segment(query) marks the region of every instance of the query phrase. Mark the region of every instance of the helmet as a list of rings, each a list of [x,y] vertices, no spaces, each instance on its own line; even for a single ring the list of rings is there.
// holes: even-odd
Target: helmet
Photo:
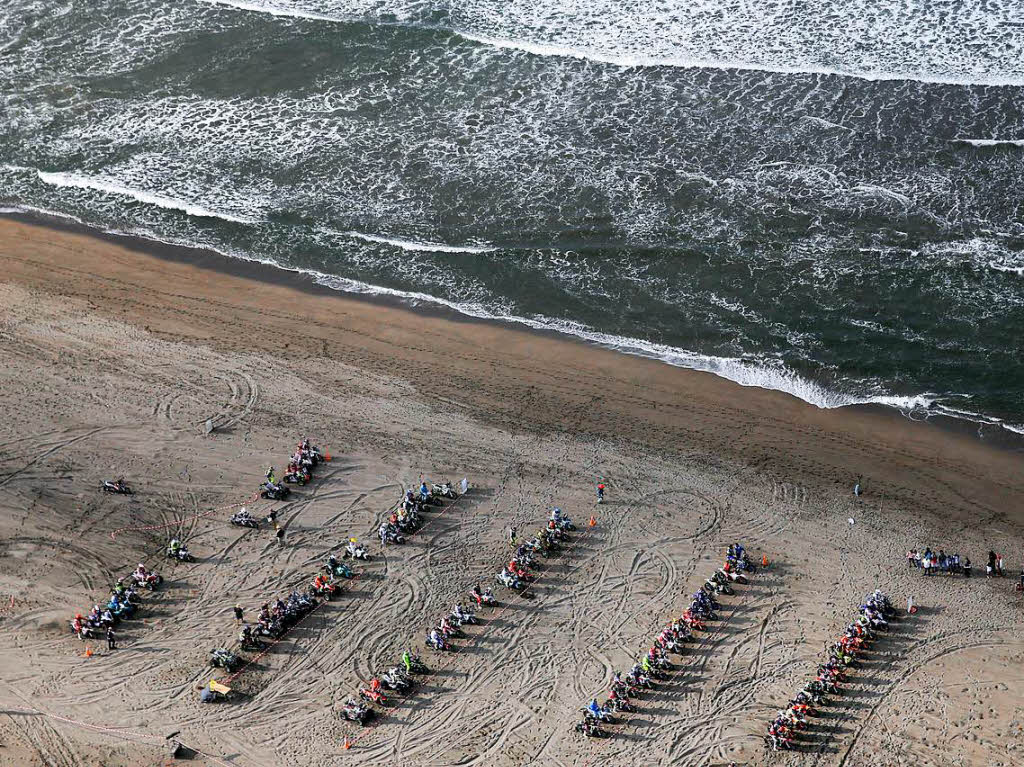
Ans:
[[[352,537],[348,540],[352,543],[356,543],[357,541],[358,540],[354,537]]]

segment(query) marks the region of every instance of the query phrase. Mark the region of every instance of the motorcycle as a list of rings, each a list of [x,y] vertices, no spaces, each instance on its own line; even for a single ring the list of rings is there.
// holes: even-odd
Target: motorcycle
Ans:
[[[288,498],[291,492],[291,489],[282,484],[272,484],[268,482],[261,485],[260,498],[271,500],[284,500]]]
[[[417,674],[426,674],[430,673],[428,668],[422,661],[418,655],[411,655],[410,662],[410,673]]]
[[[585,720],[592,720],[607,724],[615,724],[615,719],[606,706],[598,709],[596,712],[590,708],[584,708],[583,711]]]
[[[324,582],[320,585],[312,584],[310,587],[311,592],[315,595],[323,598],[329,602],[335,595],[338,587],[334,584],[328,582]]]
[[[354,577],[354,574],[350,566],[343,562],[339,562],[336,560],[332,566],[329,562],[326,566],[326,569],[332,576],[350,578]]]
[[[470,591],[470,595],[475,599],[479,607],[493,607],[497,606],[497,601],[494,597],[491,589],[489,587],[481,591],[477,588]]]
[[[618,698],[610,699],[606,705],[614,712],[635,712],[636,709],[627,698],[617,697]]]
[[[165,555],[169,558],[176,559],[183,562],[194,563],[196,560],[190,553],[187,548],[184,547],[174,550],[168,546],[165,550]]]
[[[474,614],[465,608],[460,608],[451,610],[450,619],[459,625],[463,625],[467,624],[474,625],[478,624],[478,621]]]
[[[133,572],[131,576],[134,581],[140,586],[143,586],[151,591],[155,591],[163,582],[163,577],[155,573],[149,572],[144,576],[140,576],[136,573]]]
[[[792,739],[788,737],[784,737],[771,734],[767,734],[764,739],[767,750],[774,751],[787,750],[792,748]]]
[[[291,484],[306,485],[312,478],[310,474],[302,472],[290,472],[283,475],[284,482]]]
[[[71,620],[69,624],[72,633],[79,637],[81,639],[91,639],[99,637],[93,626],[90,626],[87,622],[83,620],[80,625],[80,628],[76,628],[75,620]]]
[[[247,512],[241,511],[234,514],[230,517],[230,523],[239,526],[255,529],[259,529],[260,524],[258,520]]]
[[[242,658],[224,648],[219,648],[210,650],[210,662],[211,666],[223,669],[230,673],[232,673],[242,666],[243,662]]]
[[[280,621],[275,619],[268,623],[258,623],[254,626],[253,631],[254,635],[259,636],[265,636],[274,639],[279,638],[283,632],[283,629]]]
[[[426,646],[438,652],[447,651],[451,649],[451,645],[446,640],[442,634],[438,634],[438,640],[435,642],[428,633],[425,643]]]
[[[708,579],[704,585],[705,592],[728,595],[732,595],[736,592],[726,583],[719,582],[713,579]]]
[[[723,576],[730,581],[744,585],[750,583],[746,576],[741,573],[732,570],[728,571],[721,567],[717,572],[717,574]]]
[[[105,480],[101,483],[101,490],[106,493],[115,494],[133,495],[133,492],[123,479],[119,479],[115,481]]]
[[[608,733],[594,720],[585,719],[575,725],[575,730],[583,734],[587,737],[607,737]]]
[[[367,706],[358,704],[354,701],[350,699],[343,707],[339,713],[342,718],[349,721],[357,722],[362,726],[366,726],[375,714],[374,710]]]
[[[358,693],[361,699],[383,706],[387,705],[387,698],[381,691],[370,688],[361,688]]]
[[[382,544],[404,544],[406,541],[405,537],[392,525],[388,524],[382,527],[378,534],[382,541]]]
[[[412,689],[413,683],[410,679],[405,676],[400,667],[396,666],[391,668],[381,675],[380,680],[383,687],[401,693],[405,693]]]
[[[522,584],[519,578],[512,574],[506,569],[496,575],[496,581],[503,586],[509,589],[520,589]]]
[[[353,540],[350,540],[345,549],[343,555],[345,558],[352,557],[352,558],[364,561],[369,561],[371,558],[364,547]]]
[[[431,484],[431,495],[451,499],[456,499],[458,496],[450,482],[444,481],[442,484]]]

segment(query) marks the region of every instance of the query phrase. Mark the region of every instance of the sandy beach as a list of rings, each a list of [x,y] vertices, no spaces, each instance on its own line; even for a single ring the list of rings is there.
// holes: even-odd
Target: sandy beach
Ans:
[[[878,409],[820,410],[792,397],[558,338],[340,295],[297,275],[212,254],[0,218],[0,413],[6,426],[0,448],[0,765],[164,765],[171,733],[196,752],[190,763],[250,767],[282,765],[838,765],[1016,765],[1024,761],[1024,680],[1012,670],[1024,657],[1022,595],[1012,590],[1022,562],[1022,448]],[[626,670],[715,568],[734,541],[771,565],[722,601],[724,611],[608,740],[587,739],[571,729],[587,700],[605,694],[613,670]],[[203,706],[196,690],[215,676],[206,661],[210,648],[236,645],[235,603],[254,617],[261,603],[306,584],[351,535],[366,541],[374,556],[341,596],[318,610],[232,680],[238,700]],[[901,609],[912,596],[920,610],[896,619],[850,676],[847,693],[815,719],[799,752],[767,754],[761,740],[766,725],[812,675],[825,646],[851,621],[865,593],[882,588]],[[489,585],[507,557],[506,530],[511,522],[527,533],[541,526],[554,505],[581,525],[562,554],[544,561],[527,599],[496,589],[502,607],[481,613],[458,652],[438,656],[423,648],[424,628],[478,582]],[[249,504],[258,513],[278,506],[286,537],[230,526],[227,517],[251,498],[269,464],[282,468],[302,435],[330,451],[333,460],[287,502]],[[143,597],[139,618],[121,624],[116,651],[96,640],[91,658],[67,624],[140,561],[164,573],[165,587]],[[343,701],[406,647],[414,647],[435,671],[366,730],[338,718]],[[430,480],[467,477],[473,489],[404,544],[382,550],[372,533],[405,489]],[[905,550],[927,546],[968,555],[978,577],[924,577],[905,563]],[[172,534],[184,538],[199,561],[173,564],[161,554]],[[130,498],[101,494],[101,481],[123,475],[137,490]],[[1010,578],[984,578],[987,551],[1004,554]],[[608,485],[608,503],[593,503],[598,480]]]

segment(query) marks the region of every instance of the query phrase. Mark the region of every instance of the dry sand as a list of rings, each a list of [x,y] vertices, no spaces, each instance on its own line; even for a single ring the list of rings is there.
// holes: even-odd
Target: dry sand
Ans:
[[[1024,763],[1021,599],[1008,580],[924,578],[904,565],[904,549],[928,544],[969,554],[981,572],[989,547],[1003,552],[1013,573],[1021,567],[1021,452],[877,410],[820,411],[785,395],[735,386],[719,379],[558,339],[341,297],[282,272],[184,252],[5,219],[0,222],[0,418],[0,765],[163,765],[170,732],[202,753],[190,763],[215,765],[726,765],[1015,765]],[[239,702],[203,706],[195,689],[211,677],[207,650],[234,641],[233,603],[254,614],[260,603],[306,581],[349,534],[369,540],[377,519],[419,477],[470,478],[475,490],[404,545],[378,554],[344,596],[319,610],[235,679]],[[423,655],[437,672],[372,729],[358,731],[337,718],[338,707],[360,682],[411,643],[422,649],[423,628],[476,582],[489,582],[503,560],[502,534],[512,519],[531,531],[554,504],[581,522],[595,512],[598,526],[576,533],[571,550],[545,564],[530,600],[503,599],[456,656]],[[723,601],[726,609],[681,667],[608,742],[587,741],[570,729],[579,712],[686,602],[734,539],[772,560],[770,569]],[[803,753],[767,755],[759,740],[767,722],[810,675],[825,643],[851,619],[861,596],[880,586],[900,605],[912,594],[922,610],[897,622],[854,675],[848,694],[818,719]],[[251,495],[268,463],[282,467],[296,440],[307,433],[335,458],[281,510],[288,539],[228,526],[228,510]],[[163,570],[167,586],[144,600],[141,619],[122,624],[120,649],[87,657],[66,622],[141,560]],[[175,566],[158,555],[171,532],[184,536],[199,562]],[[99,494],[99,481],[123,473],[138,489],[131,498]],[[593,506],[596,479],[609,486],[609,504]],[[205,437],[199,424],[213,415],[224,427]],[[850,487],[863,473],[868,494],[855,500]]]

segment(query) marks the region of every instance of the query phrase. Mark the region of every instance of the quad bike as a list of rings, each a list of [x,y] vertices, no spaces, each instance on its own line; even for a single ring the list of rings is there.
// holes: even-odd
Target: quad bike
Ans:
[[[107,480],[103,481],[100,488],[104,493],[131,495],[134,493],[122,478],[115,481]]]
[[[175,551],[168,546],[165,550],[165,555],[169,558],[176,559],[183,562],[193,563],[197,560],[190,553],[186,547],[181,547]]]
[[[339,713],[339,716],[348,721],[358,722],[362,726],[366,726],[375,714],[374,710],[368,706],[356,703],[353,699],[349,699],[345,704]]]
[[[259,529],[260,524],[258,519],[254,517],[246,511],[240,511],[232,515],[229,521],[233,524],[238,526],[247,527],[254,529]]]
[[[221,668],[232,673],[242,666],[243,662],[242,658],[224,648],[218,648],[210,650],[210,664],[215,667]]]
[[[264,499],[273,500],[284,500],[288,498],[291,492],[291,489],[282,484],[272,484],[268,482],[261,485],[260,497]]]
[[[431,496],[442,497],[450,499],[456,499],[458,496],[454,489],[449,481],[445,481],[440,484],[431,484]]]

